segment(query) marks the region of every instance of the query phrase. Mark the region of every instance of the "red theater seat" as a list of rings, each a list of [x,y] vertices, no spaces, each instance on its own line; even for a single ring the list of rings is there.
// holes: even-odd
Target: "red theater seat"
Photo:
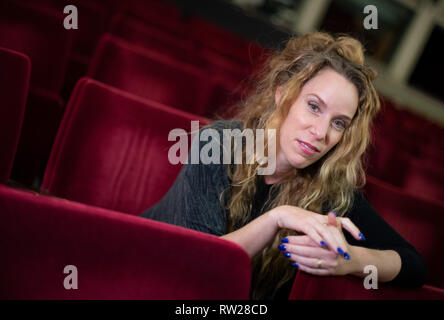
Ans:
[[[110,10],[103,1],[97,0],[72,0],[68,2],[67,1],[53,0],[33,0],[32,2],[34,6],[42,10],[47,10],[63,14],[64,18],[68,16],[68,13],[64,13],[65,6],[73,5],[77,8],[78,16],[78,29],[65,30],[66,33],[72,33],[72,48],[71,52],[86,57],[90,57],[100,37],[106,30],[110,14]],[[63,28],[63,23],[59,26]],[[22,0],[13,0],[16,1],[24,1]]]
[[[134,94],[174,107],[197,114],[205,114],[207,110],[212,109],[216,88],[220,83],[201,70],[191,65],[183,63],[142,47],[132,45],[126,41],[106,34],[100,42],[88,71],[88,76]]]
[[[0,267],[0,299],[215,299],[248,299],[251,267],[247,253],[238,245],[214,236],[171,225],[60,199],[47,197],[0,186],[0,249],[2,256]],[[65,266],[75,266],[77,270],[78,289],[64,289],[65,277],[73,276],[72,271],[64,273]]]
[[[117,13],[111,18],[110,31],[113,35],[123,39],[133,44],[142,46],[148,49],[173,58],[177,60],[193,64],[199,66],[200,61],[197,54],[200,49],[196,43],[185,37],[176,34],[155,26],[146,23],[146,22],[135,17],[120,13]]]
[[[202,125],[208,120],[150,101],[146,100],[90,79],[85,78],[79,81],[67,108],[55,142],[45,174],[42,189],[57,196],[101,207],[133,214],[138,214],[158,201],[169,189],[180,170],[180,166],[170,164],[168,160],[168,149],[176,142],[168,141],[168,133],[175,128],[182,128],[189,132],[192,120],[199,120]]]
[[[444,300],[444,289],[426,285],[421,288],[409,289],[411,288],[399,288],[382,283],[378,283],[378,289],[366,289],[364,286],[364,279],[350,276],[342,277],[316,277],[299,271],[296,277],[288,300]]]
[[[390,185],[367,175],[367,183],[364,189],[364,195],[369,202],[382,217],[409,242],[415,247],[424,259],[428,268],[428,277],[426,283],[432,285],[444,288],[444,275],[441,271],[444,270],[444,261],[440,255],[444,250],[444,234],[440,228],[444,223],[444,204],[437,202],[428,201],[407,193],[401,189]]]
[[[28,55],[32,63],[31,86],[47,90],[51,92],[59,93],[61,89],[69,56],[72,40],[72,34],[63,28],[63,22],[64,16],[62,12],[36,6],[33,2],[4,0],[0,2],[0,45],[9,48],[22,52]]]
[[[0,143],[0,147],[2,155],[0,158],[0,183],[6,183],[9,179],[21,131],[28,91],[31,68],[31,63],[29,58],[25,55],[15,51],[0,47],[0,134],[1,138]]]
[[[421,153],[421,159],[423,159],[429,163],[440,166],[444,163],[444,145],[440,145],[442,144],[442,142],[434,141],[430,141],[428,145],[423,145],[420,151]],[[436,134],[440,136],[444,137],[444,131]]]
[[[65,6],[74,5],[77,9],[78,25],[78,29],[64,30],[66,35],[72,36],[72,44],[67,65],[61,94],[64,100],[68,100],[77,81],[82,77],[86,75],[87,69],[89,62],[101,36],[105,33],[108,27],[111,12],[108,1],[94,0],[74,0],[70,1],[50,0],[34,0],[32,3],[40,8],[45,8],[62,14],[65,20],[70,12],[64,13]]]
[[[188,37],[180,36],[166,31],[157,27],[152,26],[130,16],[121,14],[117,14],[112,18],[111,29],[111,33],[130,42],[185,62],[189,63],[210,73],[212,77],[219,75],[224,76],[237,83],[247,77],[251,71],[244,63],[240,63],[215,51],[205,47],[205,43],[198,42]]]
[[[396,147],[396,145],[388,135],[383,135],[379,131],[377,136],[376,136],[368,150],[369,161],[368,174],[398,187],[402,187],[406,174],[408,166],[407,160],[410,156],[406,151]]]
[[[250,67],[254,66],[256,58],[262,56],[263,50],[259,46],[229,31],[223,29],[207,21],[197,17],[195,17],[190,20],[189,27],[189,33],[190,37],[202,43],[207,47],[212,49]]]
[[[436,161],[432,158],[418,158],[407,152],[401,148],[396,148],[395,143],[391,142],[387,142],[387,139],[379,137],[371,148],[368,174],[374,176],[379,179],[387,182],[419,197],[443,202],[444,193],[444,170],[441,164]]]
[[[444,133],[444,129],[421,116],[413,113],[408,110],[403,109],[388,99],[382,99],[382,111],[378,116],[375,136],[377,140],[377,147],[381,144],[387,147],[384,151],[391,152],[400,150],[406,152],[415,157],[420,158],[429,162],[437,162],[441,163],[444,156],[442,149],[442,139],[440,140]]]
[[[440,165],[427,162],[421,159],[411,158],[408,162],[408,170],[403,185],[403,189],[410,193],[422,198],[438,201],[444,204],[444,168],[441,163]]]
[[[179,7],[166,1],[160,0],[128,0],[124,1],[118,0],[111,0],[115,12],[119,12],[135,16],[154,26],[161,28],[182,36],[187,33],[187,27],[186,29],[187,22]]]

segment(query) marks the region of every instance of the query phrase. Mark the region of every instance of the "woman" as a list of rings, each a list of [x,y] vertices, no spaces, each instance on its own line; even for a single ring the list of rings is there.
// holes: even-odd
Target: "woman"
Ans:
[[[258,170],[265,165],[259,158],[254,163],[230,164],[189,164],[184,166],[176,181],[165,197],[153,207],[144,212],[142,216],[217,235],[241,245],[253,260],[252,298],[286,298],[296,270],[316,275],[347,275],[365,276],[363,270],[366,265],[375,265],[378,270],[378,281],[413,287],[421,286],[425,281],[425,265],[419,254],[375,212],[358,190],[365,182],[362,159],[370,140],[371,123],[380,108],[379,99],[372,82],[375,75],[364,63],[363,48],[357,40],[346,36],[335,38],[328,34],[317,32],[289,40],[284,50],[271,57],[247,100],[242,103],[236,120],[215,122],[208,126],[221,134],[227,128],[276,129],[276,169],[272,175],[259,175]],[[266,137],[265,149],[272,157],[271,142]],[[197,138],[193,143],[202,148]]]

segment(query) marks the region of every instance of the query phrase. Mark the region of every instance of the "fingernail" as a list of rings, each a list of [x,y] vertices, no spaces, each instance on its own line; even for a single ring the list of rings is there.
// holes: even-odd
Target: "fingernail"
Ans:
[[[280,241],[283,243],[288,243],[289,241],[289,239],[288,238],[284,238]]]
[[[333,210],[329,211],[334,214],[336,217],[337,215],[337,213]]]
[[[338,247],[337,251],[340,255],[344,255],[344,251],[339,247]]]
[[[350,260],[350,257],[348,253],[346,252],[344,253],[344,257],[346,260]]]
[[[284,256],[287,258],[290,258],[291,256],[292,255],[288,252],[284,252]]]
[[[324,241],[320,241],[320,244],[325,247],[327,247],[327,245]]]
[[[299,268],[299,265],[296,263],[292,263],[292,267],[297,268]]]
[[[285,251],[286,250],[286,246],[281,244],[281,245],[278,246],[278,249],[282,251]]]
[[[360,234],[358,235],[361,240],[364,241],[365,241],[365,238],[363,234],[362,233],[358,233]]]

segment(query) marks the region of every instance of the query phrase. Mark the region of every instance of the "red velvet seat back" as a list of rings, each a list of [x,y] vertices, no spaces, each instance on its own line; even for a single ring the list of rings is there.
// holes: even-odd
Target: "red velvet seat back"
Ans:
[[[432,202],[416,197],[388,184],[369,176],[365,189],[365,195],[368,201],[383,218],[409,242],[415,247],[424,259],[428,268],[428,276],[427,283],[439,287],[444,288],[444,275],[441,270],[444,270],[444,261],[440,255],[444,250],[444,234],[440,228],[444,223],[444,206],[437,202]]]
[[[441,165],[432,163],[419,159],[412,159],[409,160],[409,165],[404,184],[403,189],[410,193],[414,194],[420,197],[441,202],[444,206],[444,167]]]
[[[158,201],[168,190],[174,181],[180,169],[180,165],[169,164],[168,150],[176,141],[168,141],[168,133],[175,128],[181,128],[190,133],[191,120],[198,120],[205,125],[206,119],[196,116],[146,100],[85,77],[77,85],[63,118],[45,174],[42,189],[54,195],[101,207],[134,214],[138,214]]]
[[[0,138],[0,148],[2,156],[0,158],[0,183],[6,183],[10,176],[15,155],[21,131],[28,91],[30,77],[31,65],[30,59],[25,55],[15,51],[0,47]]]
[[[0,2],[0,46],[7,47],[27,54],[31,60],[32,64],[31,85],[43,89],[53,92],[59,93],[62,86],[72,41],[72,33],[63,28],[63,21],[64,17],[63,12],[56,11],[38,7],[32,1],[24,2],[5,0]]]
[[[378,283],[378,289],[366,289],[364,286],[364,279],[351,276],[319,277],[300,272],[296,277],[289,298],[291,300],[444,300],[444,289],[426,285],[421,288],[400,288],[387,285],[383,283]]]
[[[69,13],[64,13],[64,8],[69,5],[73,5],[77,8],[78,16],[78,29],[71,29],[64,31],[67,33],[72,33],[72,46],[71,55],[78,55],[86,58],[91,56],[95,47],[97,44],[100,37],[106,30],[109,21],[110,10],[108,1],[94,0],[70,0],[69,2],[57,0],[32,0],[33,4],[43,9],[45,8],[59,13],[63,13],[64,17],[67,17]]]
[[[198,59],[198,45],[194,42],[187,38],[169,31],[149,24],[144,21],[131,16],[120,13],[117,13],[111,18],[110,31],[113,35],[123,39],[133,44],[142,46],[148,49],[168,56],[180,61],[187,62],[197,66],[201,66],[203,61]]]
[[[87,74],[93,78],[121,89],[132,93],[167,105],[198,114],[203,114],[210,106],[214,85],[211,78],[202,71],[190,65],[179,62],[171,58],[138,46],[134,46],[125,41],[110,35],[105,35],[101,40],[96,51]]]
[[[246,252],[234,243],[206,234],[142,218],[64,200],[37,195],[0,186],[0,249],[2,256],[0,267],[0,299],[248,299],[250,279],[250,261]],[[78,289],[65,289],[64,281],[68,274],[63,270],[68,264],[77,268]]]
[[[246,64],[250,67],[250,63],[255,59],[255,54],[260,52],[261,50],[258,45],[256,45],[237,35],[232,32],[221,28],[199,17],[194,17],[190,19],[189,28],[189,36],[194,39],[203,43],[205,46],[223,54],[232,59],[242,63]]]
[[[440,201],[444,203],[443,199],[444,193],[444,170],[441,164],[433,158],[418,158],[405,151],[400,148],[396,148],[396,144],[392,142],[388,142],[378,137],[375,144],[371,149],[370,158],[370,166],[368,172],[371,175],[379,179],[401,188],[406,191],[419,197],[429,199],[433,201]]]
[[[205,44],[186,36],[180,36],[159,28],[150,25],[133,17],[121,14],[117,14],[113,16],[111,27],[111,33],[130,42],[174,58],[191,64],[216,76],[222,75],[230,79],[238,84],[242,80],[250,74],[251,70],[245,63],[241,63],[214,50],[205,47]]]

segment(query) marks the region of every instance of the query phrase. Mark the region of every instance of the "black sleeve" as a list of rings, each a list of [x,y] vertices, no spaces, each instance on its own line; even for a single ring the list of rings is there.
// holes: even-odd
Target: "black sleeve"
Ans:
[[[143,212],[141,216],[147,218],[156,220],[215,235],[220,236],[226,233],[226,227],[228,216],[228,212],[223,206],[220,199],[221,192],[225,190],[224,195],[229,195],[230,190],[226,190],[230,185],[225,166],[222,162],[222,149],[221,152],[221,160],[219,164],[190,164],[191,152],[188,157],[188,164],[184,164],[178,176],[173,185],[165,196],[157,203],[152,207]],[[222,128],[226,125],[223,121],[218,121],[209,126],[222,134]],[[200,142],[197,135],[192,144],[199,143],[199,152],[207,142]],[[224,196],[223,203],[228,202]]]
[[[401,269],[397,276],[387,284],[391,284],[404,287],[421,287],[426,282],[426,266],[423,259],[414,247],[410,244],[387,223],[371,206],[360,192],[356,190],[354,203],[352,208],[347,215],[365,236],[365,241],[360,241],[355,239],[347,232],[344,233],[349,244],[373,249],[386,250],[394,250],[400,255],[402,263]]]

